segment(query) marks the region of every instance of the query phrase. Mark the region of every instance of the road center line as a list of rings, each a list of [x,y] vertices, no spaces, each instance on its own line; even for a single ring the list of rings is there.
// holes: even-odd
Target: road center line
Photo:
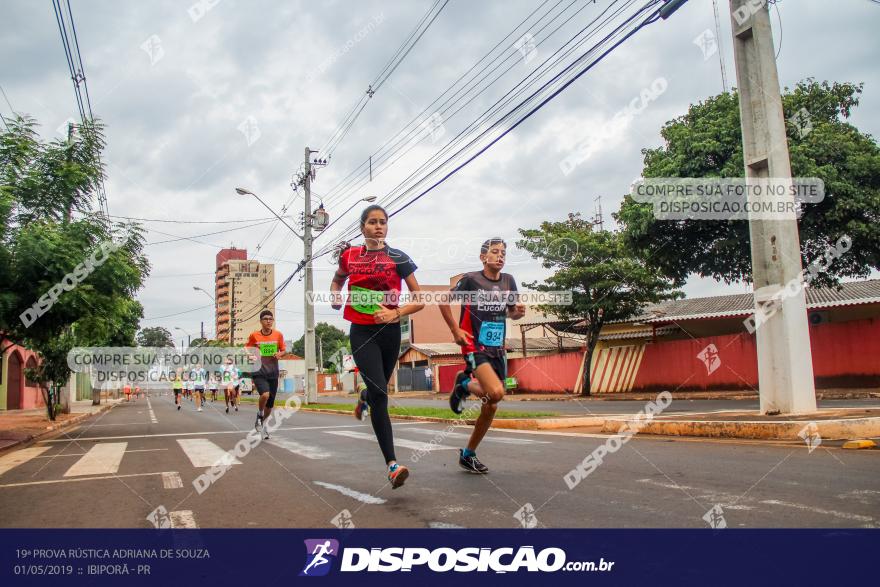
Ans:
[[[367,504],[371,504],[378,505],[386,503],[385,499],[380,498],[351,489],[344,486],[318,481],[314,481],[315,484],[338,492],[342,494]]]

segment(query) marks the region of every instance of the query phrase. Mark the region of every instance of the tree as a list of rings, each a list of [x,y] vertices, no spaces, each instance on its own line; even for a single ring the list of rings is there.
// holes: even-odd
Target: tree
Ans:
[[[192,347],[207,347],[228,348],[231,346],[227,340],[218,340],[201,338],[197,338],[192,340],[189,346]]]
[[[137,344],[142,347],[174,347],[175,345],[171,332],[165,328],[161,327],[149,327],[141,330],[137,335]]]
[[[785,89],[783,100],[793,177],[820,177],[825,183],[826,196],[821,203],[805,204],[803,216],[798,220],[803,266],[808,266],[845,234],[852,238],[852,249],[834,262],[827,274],[821,275],[815,285],[833,285],[842,277],[866,277],[872,269],[880,268],[880,150],[875,140],[846,121],[859,102],[862,86],[846,83],[819,83],[809,79],[797,84],[794,90]],[[726,281],[752,281],[748,221],[659,221],[653,218],[651,204],[637,204],[628,195],[615,218],[622,224],[627,242],[653,267],[660,268],[668,275],[681,279],[692,273]],[[721,94],[689,108],[687,114],[667,123],[661,131],[665,144],[657,149],[643,149],[644,161],[643,177],[744,177],[744,169],[738,96],[735,92]]]
[[[0,353],[15,343],[38,352],[41,362],[27,374],[41,386],[50,419],[54,419],[60,389],[70,375],[66,357],[73,347],[132,345],[143,308],[134,298],[149,272],[149,263],[143,254],[144,238],[139,225],[114,223],[92,210],[92,202],[105,174],[99,157],[104,145],[101,124],[80,124],[78,140],[39,142],[33,119],[18,116],[6,121],[7,129],[0,133],[0,284]]]
[[[517,246],[526,250],[535,258],[540,260],[543,267],[555,272],[542,283],[533,282],[522,285],[540,291],[572,291],[572,305],[537,306],[539,310],[554,314],[564,320],[583,320],[586,327],[586,354],[583,386],[580,392],[587,396],[590,392],[589,368],[600,331],[604,323],[610,320],[622,320],[636,315],[646,304],[681,297],[682,293],[674,289],[682,284],[664,277],[658,270],[649,268],[626,247],[622,234],[604,230],[593,230],[593,225],[576,213],[570,213],[566,222],[543,222],[539,229],[519,229],[522,239],[517,241]]]
[[[322,322],[317,324],[315,329],[316,339],[316,355],[321,348],[323,352],[323,368],[328,369],[333,363],[331,357],[342,347],[348,347],[348,337],[345,332],[330,324]],[[305,356],[304,343],[304,335],[292,344],[291,353],[301,356]]]

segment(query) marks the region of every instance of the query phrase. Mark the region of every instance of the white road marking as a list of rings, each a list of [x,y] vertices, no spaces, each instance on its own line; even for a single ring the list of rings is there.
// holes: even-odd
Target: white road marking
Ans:
[[[457,450],[456,447],[444,445],[421,442],[395,438],[394,445],[422,452],[429,452],[433,450]],[[366,440],[375,440],[375,436],[371,434],[352,431],[327,431],[324,433]]]
[[[19,450],[0,457],[0,476],[11,469],[32,459],[38,456],[50,448],[45,446],[35,446]]]
[[[721,492],[716,492],[712,490],[707,490],[686,485],[679,485],[647,478],[638,480],[638,482],[675,490],[684,490],[695,494],[702,499],[708,498],[712,501],[720,504],[723,509],[744,509],[745,504],[737,504],[741,501],[745,502],[758,503],[765,505],[774,505],[798,509],[824,515],[829,515],[845,519],[862,522],[874,522],[872,517],[833,510],[828,510],[807,505],[776,500],[763,500],[759,501],[752,498],[744,498]]]
[[[13,483],[0,485],[0,488],[7,488],[28,486],[75,482],[113,479],[161,475],[165,473],[159,472],[152,473],[143,473],[119,475],[112,475],[85,477],[69,478],[53,480],[35,481],[29,482]]]
[[[55,439],[43,441],[41,444],[50,444],[68,442],[99,441],[104,440],[122,440],[140,438],[153,438],[187,436],[200,436],[224,434],[241,434],[248,431],[236,429],[232,430],[197,432],[187,432],[112,436],[100,437],[84,437]],[[367,424],[359,424],[355,425],[308,426],[279,428],[276,432],[285,431],[338,429],[347,428],[360,428],[370,426]],[[411,426],[421,424],[430,424],[430,422],[413,422],[406,425]],[[395,428],[403,427],[401,424],[396,424]]]
[[[45,458],[52,459],[58,457],[84,456],[87,453],[59,453],[61,454],[49,455],[43,455],[34,458],[47,459]],[[150,449],[133,449],[124,451],[127,453],[144,452],[164,451],[169,449],[166,448],[154,448]]]
[[[318,447],[299,443],[295,441],[284,438],[274,438],[264,442],[271,445],[280,447],[300,456],[314,460],[320,460],[330,458],[333,454]]]
[[[198,468],[212,467],[219,464],[225,464],[232,465],[241,463],[238,459],[209,440],[201,438],[195,439],[178,439],[177,441],[193,465]]]
[[[149,413],[152,425],[153,424],[157,424],[158,422],[157,418],[151,405],[150,399],[148,395],[146,398]]]
[[[497,443],[523,445],[528,444],[551,444],[551,441],[544,441],[516,438],[500,437],[488,435],[484,437],[484,441],[497,442]],[[455,432],[447,432],[443,430],[417,429],[413,429],[412,432],[434,436],[438,438],[450,437],[455,438],[469,438],[470,434]]]
[[[318,481],[314,481],[315,484],[333,490],[367,504],[373,504],[378,505],[386,503],[387,500],[367,494],[339,485]]]
[[[450,523],[442,522],[429,522],[427,527],[434,529],[466,529],[466,527]]]
[[[183,485],[182,479],[178,472],[163,472],[162,475],[163,485],[165,489],[183,488]]]
[[[763,500],[759,503],[770,505],[775,505],[799,509],[825,515],[829,515],[840,518],[862,522],[872,522],[875,520],[871,517],[834,510],[828,510],[807,505],[787,502],[772,499],[770,500]]]
[[[198,528],[191,510],[180,510],[178,511],[174,511],[168,512],[172,522],[172,528],[189,528],[191,529]]]
[[[124,454],[127,446],[127,442],[120,442],[118,443],[100,443],[95,445],[65,472],[64,477],[91,475],[111,474],[117,472]]]

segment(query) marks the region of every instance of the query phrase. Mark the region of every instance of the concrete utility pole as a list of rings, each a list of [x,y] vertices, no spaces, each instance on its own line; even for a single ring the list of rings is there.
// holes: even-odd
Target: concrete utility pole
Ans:
[[[799,280],[802,267],[797,223],[795,219],[777,220],[749,219],[756,316],[771,315],[756,330],[760,405],[761,413],[804,413],[817,410],[804,288],[795,295],[780,296],[782,302],[774,302],[773,297],[793,280]],[[779,82],[767,3],[759,0],[730,0],[735,62],[740,105],[746,177],[750,182],[764,178],[791,178],[791,170]],[[774,303],[778,305],[773,313],[761,311]]]
[[[314,307],[310,296],[313,292],[312,255],[312,216],[310,190],[311,174],[311,168],[310,157],[313,151],[305,147],[304,193],[305,207],[303,240],[304,244],[305,273],[304,286],[305,320],[305,329],[304,336],[306,377],[305,394],[305,404],[317,403],[317,379]]]

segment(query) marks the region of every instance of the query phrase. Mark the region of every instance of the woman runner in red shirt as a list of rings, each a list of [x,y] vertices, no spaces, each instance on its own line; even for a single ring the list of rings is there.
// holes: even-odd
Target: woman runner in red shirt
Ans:
[[[331,291],[334,295],[333,308],[338,310],[343,304],[341,289],[348,280],[350,300],[346,301],[343,317],[351,322],[350,339],[353,357],[367,388],[365,400],[368,406],[372,425],[388,468],[387,475],[393,489],[402,486],[409,474],[408,468],[397,463],[394,451],[392,430],[388,409],[387,384],[398,360],[401,340],[400,318],[423,309],[423,304],[411,303],[399,308],[397,297],[404,280],[410,292],[419,292],[420,288],[414,274],[417,267],[408,255],[385,244],[388,220],[387,212],[379,205],[370,205],[361,214],[361,230],[365,238],[365,245],[348,247],[340,254],[339,265],[331,285]],[[359,419],[366,405],[359,400],[355,413]]]

